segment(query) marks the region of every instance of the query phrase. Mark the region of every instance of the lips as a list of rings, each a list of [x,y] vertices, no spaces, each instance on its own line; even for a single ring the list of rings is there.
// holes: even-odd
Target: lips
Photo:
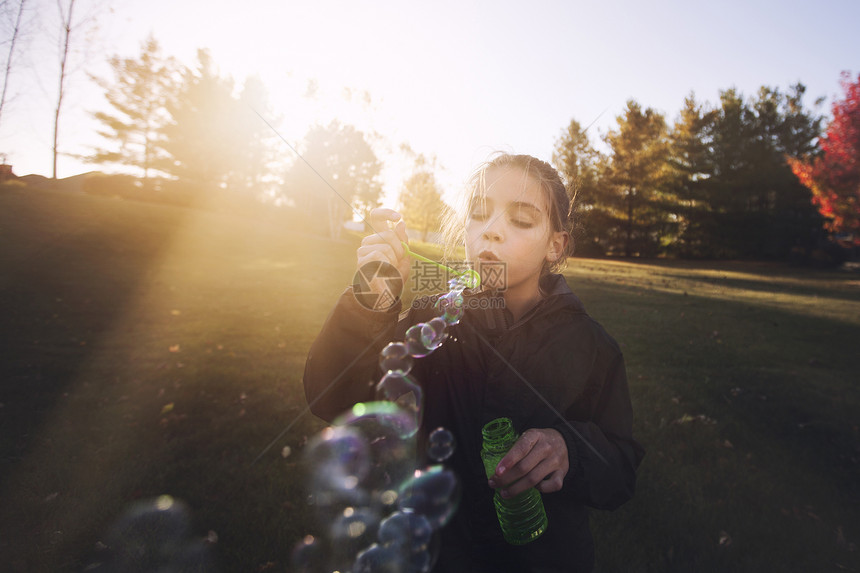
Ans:
[[[478,255],[478,259],[484,261],[498,261],[500,260],[497,255],[489,251],[483,251]]]

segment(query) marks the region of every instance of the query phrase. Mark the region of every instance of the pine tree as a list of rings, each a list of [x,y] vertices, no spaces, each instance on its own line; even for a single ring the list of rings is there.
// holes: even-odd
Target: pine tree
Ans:
[[[96,80],[105,90],[105,96],[112,111],[98,111],[92,115],[103,124],[99,134],[113,145],[95,149],[88,161],[101,164],[120,164],[141,169],[146,187],[152,170],[167,157],[163,147],[162,130],[170,118],[166,107],[167,99],[176,86],[179,67],[175,59],[162,57],[157,41],[151,35],[141,46],[140,58],[129,58],[111,57],[109,62],[114,74],[114,81]]]

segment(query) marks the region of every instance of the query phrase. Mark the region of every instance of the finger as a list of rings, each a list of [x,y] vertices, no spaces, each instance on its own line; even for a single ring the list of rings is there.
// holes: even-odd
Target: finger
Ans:
[[[379,234],[390,229],[389,222],[395,223],[403,218],[400,213],[392,209],[386,208],[376,208],[371,211],[369,224],[372,232]]]
[[[539,484],[548,476],[554,472],[553,463],[549,460],[544,460],[536,466],[519,480],[506,487],[501,489],[501,495],[506,498],[515,496]]]
[[[500,461],[495,472],[495,477],[502,478],[526,457],[536,444],[540,434],[528,431],[523,434]],[[506,482],[511,480],[505,480]]]
[[[408,243],[408,238],[406,230],[406,226],[405,222],[401,219],[395,224],[394,230],[399,240]]]
[[[357,250],[357,263],[359,268],[365,264],[374,261],[384,262],[396,266],[398,257],[389,243],[376,243],[374,244],[360,246]]]
[[[566,476],[567,471],[560,469],[550,474],[535,486],[541,493],[550,493],[562,490],[564,477]]]
[[[529,487],[544,477],[544,475],[557,468],[552,467],[552,460],[538,446],[534,448],[522,459],[514,466],[505,472],[504,476],[499,477],[496,481],[502,487],[510,486],[526,479],[543,464],[550,464],[549,469],[547,469],[543,475],[533,479]]]
[[[400,268],[404,267],[403,263],[407,256],[402,244],[397,235],[392,229],[381,233],[366,236],[362,239],[361,246],[370,246],[383,244],[391,247],[393,254],[393,258],[388,262]]]

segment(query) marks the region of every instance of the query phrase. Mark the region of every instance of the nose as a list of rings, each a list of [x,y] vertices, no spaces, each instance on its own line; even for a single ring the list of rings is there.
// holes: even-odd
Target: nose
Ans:
[[[492,242],[497,242],[503,240],[503,235],[501,230],[499,227],[499,222],[495,220],[490,220],[487,224],[483,230],[481,235],[484,240]]]
[[[497,242],[501,241],[501,234],[495,230],[491,228],[486,228],[482,233],[482,238],[487,241],[492,242]]]

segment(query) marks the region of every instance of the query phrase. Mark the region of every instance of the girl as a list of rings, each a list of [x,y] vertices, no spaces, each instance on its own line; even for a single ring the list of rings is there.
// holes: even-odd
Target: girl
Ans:
[[[500,155],[479,169],[471,181],[464,206],[445,223],[448,237],[465,243],[466,258],[483,274],[480,290],[465,292],[463,319],[449,329],[450,339],[426,358],[416,359],[411,373],[423,386],[425,408],[422,428],[426,431],[442,426],[454,432],[457,448],[446,464],[456,472],[462,484],[462,501],[454,518],[442,529],[440,550],[434,571],[453,572],[589,572],[595,564],[586,508],[615,509],[633,496],[636,470],[644,452],[632,437],[632,412],[623,360],[618,345],[585,311],[584,306],[557,271],[572,251],[572,202],[557,172],[549,164],[525,155]],[[373,311],[358,303],[351,288],[346,289],[309,352],[303,383],[313,413],[330,421],[357,402],[373,400],[373,380],[379,380],[378,353],[391,340],[402,340],[407,328],[437,316],[430,298],[420,298],[398,318],[399,303],[386,312]],[[491,499],[496,488],[507,498],[534,486],[541,492],[549,523],[544,535],[525,545],[512,547],[503,540]],[[372,262],[394,266],[406,283],[411,263],[400,241],[406,241],[405,225],[396,211],[376,208],[370,218],[376,233],[364,239],[357,252],[358,268]],[[488,480],[480,457],[482,425],[498,417],[510,417],[521,436]],[[377,281],[370,286],[378,292],[391,286]]]

